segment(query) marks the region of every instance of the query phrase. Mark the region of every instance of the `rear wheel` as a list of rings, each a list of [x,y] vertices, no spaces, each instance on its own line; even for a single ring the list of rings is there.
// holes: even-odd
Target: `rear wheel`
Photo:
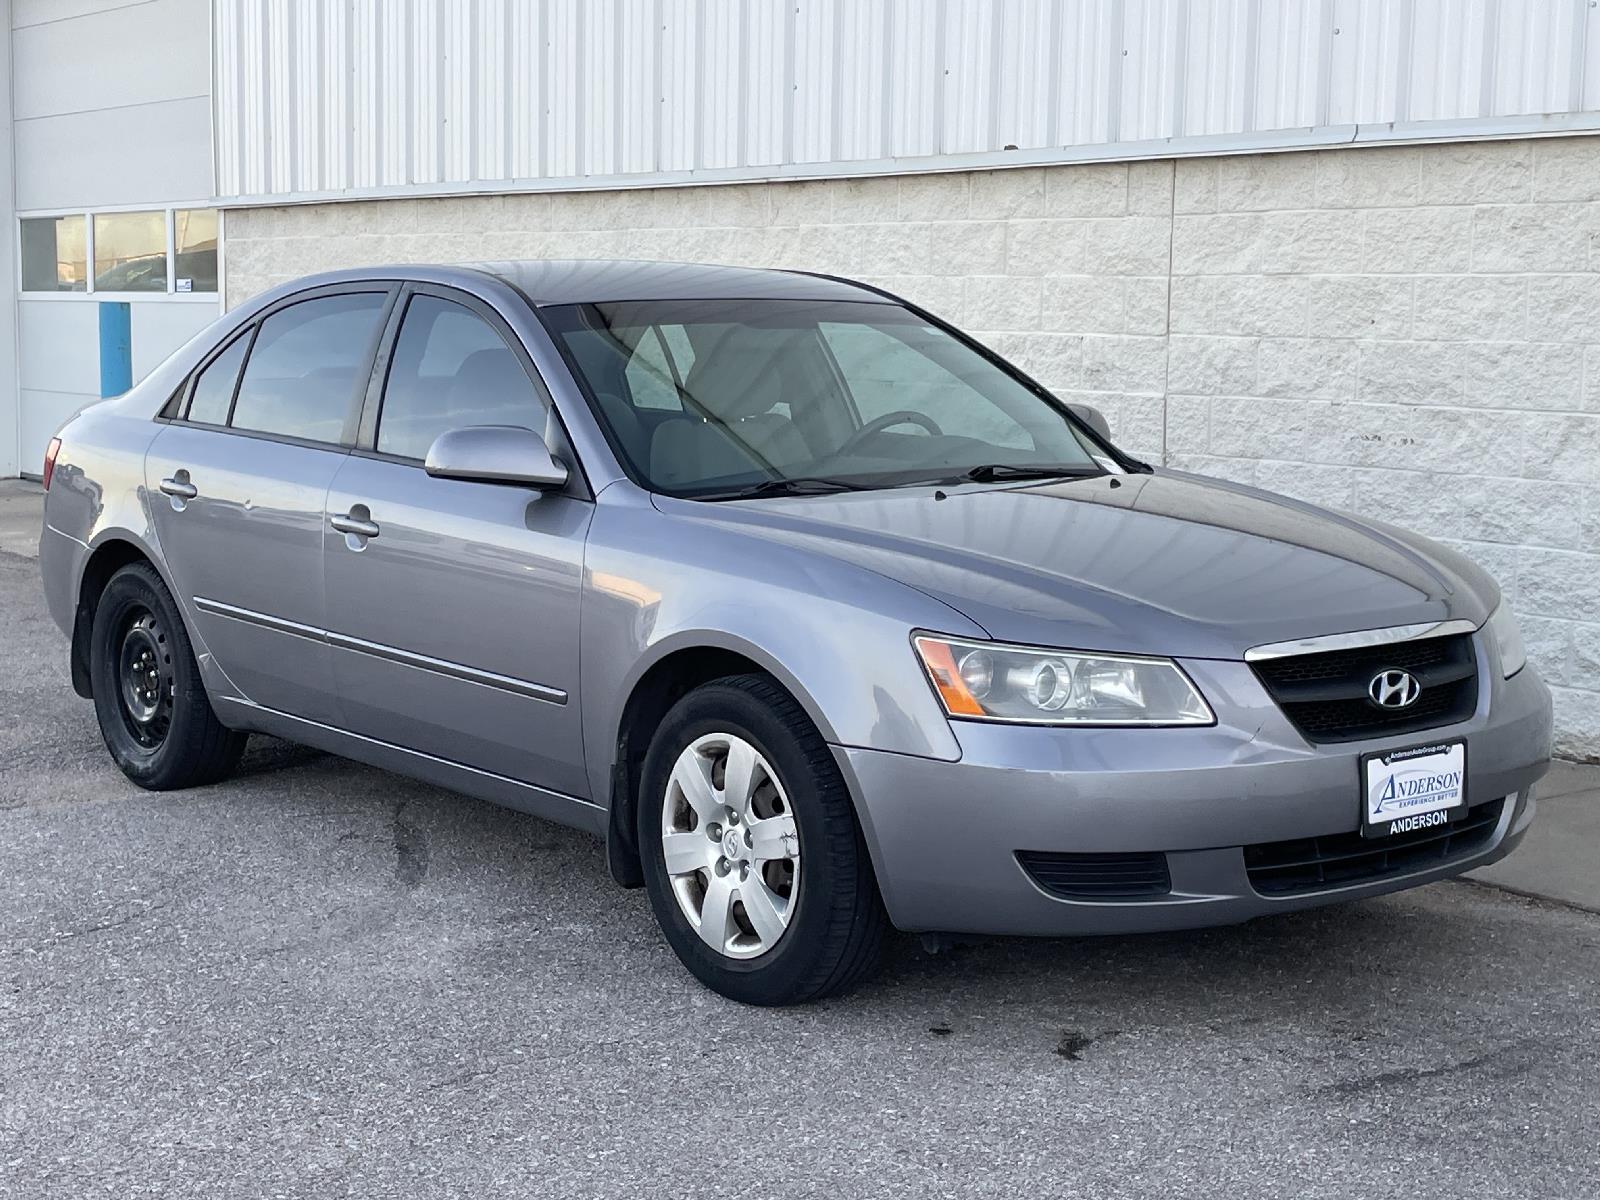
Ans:
[[[151,790],[168,790],[215,782],[230,773],[242,753],[246,735],[223,728],[210,706],[181,616],[159,575],[148,564],[135,563],[120,569],[108,582],[97,604],[90,640],[89,661],[97,718],[105,742],[115,762],[132,781]]]
[[[638,809],[639,839],[651,903],[668,941],[689,970],[711,989],[740,1002],[767,1005],[800,1003],[844,991],[864,978],[876,962],[886,921],[850,799],[827,745],[796,702],[766,676],[746,675],[715,681],[688,694],[664,718],[647,754]]]

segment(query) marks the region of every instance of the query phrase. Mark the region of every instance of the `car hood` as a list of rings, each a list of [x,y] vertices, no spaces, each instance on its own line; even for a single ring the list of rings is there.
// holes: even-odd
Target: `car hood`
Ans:
[[[716,503],[656,499],[661,509],[797,546],[863,567],[936,597],[1000,639],[1024,644],[1235,660],[1250,646],[1311,636],[1464,617],[1481,624],[1499,598],[1493,580],[1459,554],[1403,531],[1231,483],[1162,470],[1155,473],[1054,481],[1042,485],[904,489]]]

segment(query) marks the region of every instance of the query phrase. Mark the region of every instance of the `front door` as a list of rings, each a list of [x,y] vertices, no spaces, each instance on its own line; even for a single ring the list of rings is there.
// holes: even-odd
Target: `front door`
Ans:
[[[430,477],[421,464],[435,436],[449,429],[478,425],[517,425],[545,432],[550,405],[511,337],[490,311],[463,297],[421,290],[410,295],[394,341],[375,428],[340,466],[327,499],[329,530],[325,571],[331,656],[345,724],[353,732],[577,797],[587,798],[578,698],[578,629],[583,553],[593,505],[580,495]]]
[[[244,696],[259,705],[315,720],[332,721],[338,717],[331,665],[320,631],[324,623],[323,550],[326,494],[349,449],[342,443],[369,373],[387,291],[327,293],[278,307],[219,350],[195,376],[180,417],[160,432],[145,458],[154,530],[179,598],[218,667]]]

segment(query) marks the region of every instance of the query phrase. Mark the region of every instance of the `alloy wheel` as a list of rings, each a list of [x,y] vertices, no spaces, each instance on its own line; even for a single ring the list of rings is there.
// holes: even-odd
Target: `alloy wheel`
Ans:
[[[665,864],[671,887],[684,916],[706,944],[724,956],[741,959],[755,958],[773,949],[790,924],[798,897],[800,854],[798,829],[784,787],[768,761],[749,741],[732,733],[716,732],[699,737],[682,751],[672,769],[663,801],[662,838]]]

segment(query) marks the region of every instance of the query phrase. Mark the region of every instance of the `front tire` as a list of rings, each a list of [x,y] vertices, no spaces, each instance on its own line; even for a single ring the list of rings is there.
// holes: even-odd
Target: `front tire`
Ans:
[[[637,813],[645,881],[656,917],[679,959],[703,984],[731,999],[754,1005],[800,1004],[847,990],[867,976],[877,962],[886,919],[848,791],[826,744],[800,706],[768,677],[754,674],[716,680],[686,695],[667,715],[652,740],[645,762]]]
[[[90,636],[89,663],[97,719],[106,745],[118,767],[136,784],[149,790],[171,790],[216,782],[231,773],[245,747],[246,735],[222,727],[211,707],[181,616],[159,574],[148,564],[136,563],[124,567],[109,579],[99,599]]]

